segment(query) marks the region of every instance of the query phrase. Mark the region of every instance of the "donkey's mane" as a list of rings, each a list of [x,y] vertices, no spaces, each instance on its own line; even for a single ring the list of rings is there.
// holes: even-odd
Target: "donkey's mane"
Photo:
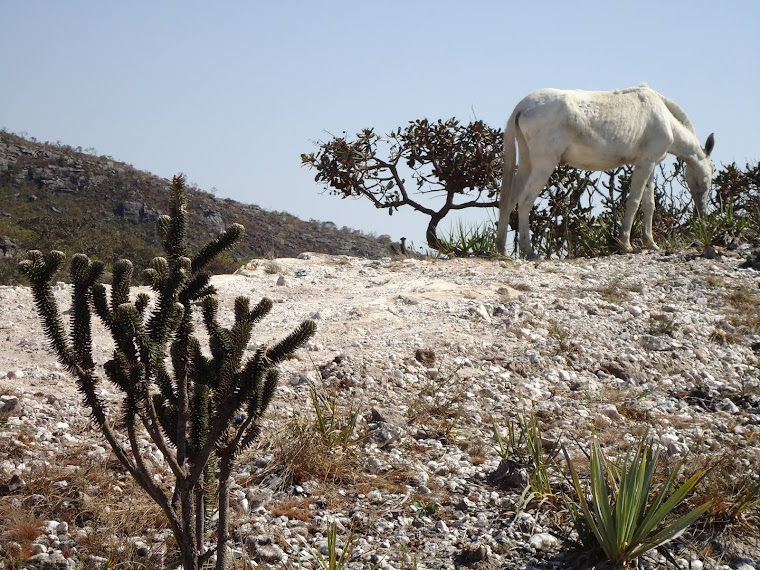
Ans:
[[[658,93],[657,94],[661,99],[672,115],[686,128],[693,133],[696,133],[695,129],[683,109],[676,103],[662,94]]]

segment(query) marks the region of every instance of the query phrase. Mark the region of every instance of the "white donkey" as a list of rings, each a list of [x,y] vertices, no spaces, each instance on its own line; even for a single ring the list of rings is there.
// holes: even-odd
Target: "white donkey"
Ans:
[[[505,254],[510,214],[517,205],[518,211],[518,232],[520,249],[529,258],[534,258],[529,231],[529,215],[535,201],[557,165],[570,165],[583,170],[606,171],[625,165],[635,165],[620,235],[621,247],[631,252],[630,235],[634,216],[643,198],[642,211],[643,241],[646,248],[657,249],[652,236],[652,219],[655,204],[653,174],[656,165],[669,153],[686,161],[686,179],[699,215],[705,213],[712,181],[713,166],[709,156],[714,146],[714,136],[710,134],[703,149],[700,145],[695,130],[684,111],[674,102],[645,85],[609,92],[545,89],[531,93],[518,104],[509,119],[504,132],[503,171],[496,245],[499,252]],[[519,151],[519,164],[515,172],[516,157],[515,140]]]

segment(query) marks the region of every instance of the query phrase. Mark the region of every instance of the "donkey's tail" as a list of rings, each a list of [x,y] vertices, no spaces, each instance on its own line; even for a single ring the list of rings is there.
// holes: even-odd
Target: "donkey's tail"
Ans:
[[[497,251],[502,254],[506,254],[506,241],[510,215],[515,205],[512,199],[512,190],[516,161],[516,149],[517,121],[521,112],[516,107],[506,125],[503,136],[503,169],[499,203],[499,217],[496,242]]]

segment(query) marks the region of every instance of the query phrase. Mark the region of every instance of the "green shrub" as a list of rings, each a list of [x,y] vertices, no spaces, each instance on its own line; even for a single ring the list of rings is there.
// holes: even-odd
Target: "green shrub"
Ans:
[[[592,447],[588,489],[581,483],[577,470],[564,449],[566,458],[579,503],[568,502],[570,513],[581,543],[590,550],[601,550],[612,563],[626,565],[641,555],[668,542],[677,536],[710,508],[712,503],[706,502],[672,522],[668,521],[677,506],[685,500],[703,476],[701,471],[697,472],[676,489],[676,481],[683,463],[679,463],[670,473],[655,496],[650,498],[659,451],[651,442],[646,442],[646,433],[633,453],[633,447],[628,450],[622,464],[616,465],[606,457],[595,440]]]

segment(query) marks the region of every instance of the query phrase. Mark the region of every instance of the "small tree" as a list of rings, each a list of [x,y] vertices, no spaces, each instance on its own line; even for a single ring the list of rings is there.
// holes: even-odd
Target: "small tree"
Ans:
[[[331,141],[318,143],[319,151],[301,155],[302,164],[317,170],[315,181],[323,184],[333,194],[343,197],[362,196],[370,200],[376,208],[385,209],[391,214],[401,206],[408,206],[430,217],[426,237],[429,248],[438,249],[437,225],[450,211],[473,207],[488,208],[498,207],[496,198],[501,177],[501,131],[489,127],[480,120],[463,126],[453,119],[431,123],[426,119],[410,122],[406,128],[390,133],[385,139],[370,129],[361,130],[353,141],[345,137],[334,137]],[[444,196],[443,204],[437,209],[412,198],[402,170],[405,166],[419,194],[425,195]],[[466,201],[455,202],[457,195],[466,196]]]
[[[227,569],[228,490],[232,466],[241,451],[252,445],[259,433],[259,420],[273,397],[278,378],[277,364],[304,344],[315,333],[315,324],[308,319],[280,343],[259,348],[246,362],[242,362],[254,325],[272,309],[272,302],[265,298],[252,309],[246,296],[235,299],[233,327],[224,329],[217,320],[218,303],[206,267],[214,258],[241,239],[245,228],[236,223],[190,258],[185,242],[187,230],[184,176],[173,177],[174,206],[171,216],[160,216],[157,226],[167,257],[155,258],[146,274],[156,298],[152,305],[148,293],[130,297],[133,269],[131,261],[122,259],[114,264],[110,300],[105,286],[98,282],[105,265],[78,253],[71,260],[72,304],[70,330],[67,336],[51,286],[52,277],[62,266],[65,255],[55,250],[44,256],[33,250],[19,268],[31,282],[33,295],[46,334],[58,359],[74,377],[94,420],[116,456],[140,487],[163,509],[181,551],[184,570],[197,570],[216,553],[218,570]],[[103,364],[104,375],[123,393],[119,411],[111,412],[98,393],[99,377],[92,353],[91,322],[92,307],[112,335],[115,345],[112,359]],[[137,437],[144,431],[160,450],[174,477],[173,490],[158,484]],[[203,322],[209,336],[210,357],[204,354],[194,332],[193,303],[201,302]],[[206,522],[214,508],[219,508],[216,547],[209,547]]]

